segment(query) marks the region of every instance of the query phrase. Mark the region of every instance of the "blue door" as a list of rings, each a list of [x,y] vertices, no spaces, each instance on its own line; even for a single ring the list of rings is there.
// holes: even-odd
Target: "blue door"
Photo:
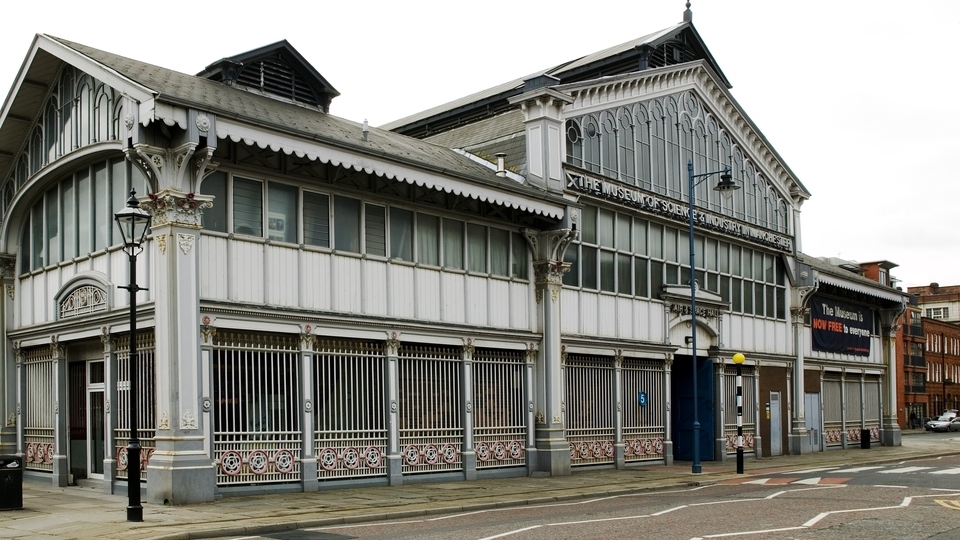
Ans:
[[[693,427],[694,417],[693,378],[695,372],[697,379],[697,419],[700,425],[700,460],[714,460],[714,405],[713,364],[709,358],[697,358],[695,370],[692,356],[676,355],[672,368],[672,397],[671,418],[673,429],[674,459],[678,461],[693,461]]]

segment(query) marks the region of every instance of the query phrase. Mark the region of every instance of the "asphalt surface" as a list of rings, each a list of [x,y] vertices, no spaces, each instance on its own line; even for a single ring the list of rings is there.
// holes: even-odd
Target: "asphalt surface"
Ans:
[[[184,539],[260,535],[301,528],[392,519],[515,506],[549,503],[721,482],[744,476],[761,476],[792,469],[845,465],[869,465],[960,453],[960,435],[949,438],[921,431],[904,433],[902,447],[873,446],[869,449],[856,448],[773,458],[745,459],[745,475],[737,475],[734,462],[703,462],[701,474],[692,474],[690,462],[670,466],[648,465],[620,470],[604,469],[578,470],[566,477],[530,477],[327,490],[317,492],[223,498],[215,502],[182,506],[143,504],[144,522],[126,522],[126,497],[78,487],[58,488],[32,481],[24,482],[23,509],[0,511],[0,538],[21,539]]]

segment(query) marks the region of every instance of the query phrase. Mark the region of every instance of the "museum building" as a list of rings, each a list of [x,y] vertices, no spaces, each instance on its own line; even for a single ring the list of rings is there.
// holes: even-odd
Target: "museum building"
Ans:
[[[862,437],[897,445],[894,333],[908,296],[844,268],[800,253],[800,207],[810,195],[732,96],[729,83],[695,30],[688,10],[683,23],[375,129],[329,114],[337,90],[286,41],[215,62],[195,77],[43,34],[36,37],[0,113],[0,238],[3,278],[0,453],[23,454],[29,480],[99,484],[108,492],[125,492],[131,403],[135,399],[145,493],[150,501],[186,504],[226,495],[534,474],[570,475],[571,467],[661,465],[680,460],[727,460],[736,451],[735,352],[744,353],[744,443],[748,455],[780,455],[847,446]],[[113,219],[133,191],[152,216],[150,235],[137,261],[136,328],[131,333],[128,258]],[[130,392],[131,334],[135,340],[138,393]],[[726,175],[736,186],[728,200],[711,187]]]

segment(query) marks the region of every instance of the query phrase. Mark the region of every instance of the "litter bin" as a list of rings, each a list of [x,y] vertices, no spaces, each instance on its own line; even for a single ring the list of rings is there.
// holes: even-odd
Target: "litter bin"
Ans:
[[[869,429],[862,429],[860,437],[860,445],[861,449],[870,449],[871,439],[870,441],[871,434]]]
[[[19,509],[23,507],[22,498],[23,468],[23,461],[21,457],[14,455],[0,455],[0,510]]]

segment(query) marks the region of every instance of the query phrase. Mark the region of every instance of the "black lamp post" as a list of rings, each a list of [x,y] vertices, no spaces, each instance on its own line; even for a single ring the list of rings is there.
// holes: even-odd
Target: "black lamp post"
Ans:
[[[742,376],[742,365],[745,360],[745,356],[741,353],[737,353],[733,355],[732,359],[736,366],[736,395],[737,417],[737,474],[744,474],[743,428],[742,419],[743,413]]]
[[[151,223],[151,215],[142,209],[133,188],[126,206],[114,215],[124,243],[124,251],[129,255],[129,285],[117,287],[129,291],[130,301],[129,376],[129,405],[128,410],[130,435],[127,450],[128,493],[127,522],[143,522],[143,509],[141,504],[140,483],[141,466],[140,461],[141,450],[138,433],[138,361],[136,343],[136,296],[139,290],[148,290],[138,286],[136,276],[136,259],[141,250]]]
[[[734,183],[728,166],[722,170],[699,174],[694,174],[694,169],[692,161],[688,161],[689,235],[690,261],[691,328],[691,349],[693,369],[693,410],[694,414],[693,425],[693,458],[692,473],[702,473],[700,458],[700,424],[698,418],[698,394],[697,379],[698,375],[697,362],[697,321],[696,294],[697,286],[695,278],[696,274],[694,229],[695,217],[695,196],[694,192],[695,186],[710,176],[720,174],[720,180],[714,189],[726,195],[741,187]],[[696,181],[697,177],[702,180]]]

